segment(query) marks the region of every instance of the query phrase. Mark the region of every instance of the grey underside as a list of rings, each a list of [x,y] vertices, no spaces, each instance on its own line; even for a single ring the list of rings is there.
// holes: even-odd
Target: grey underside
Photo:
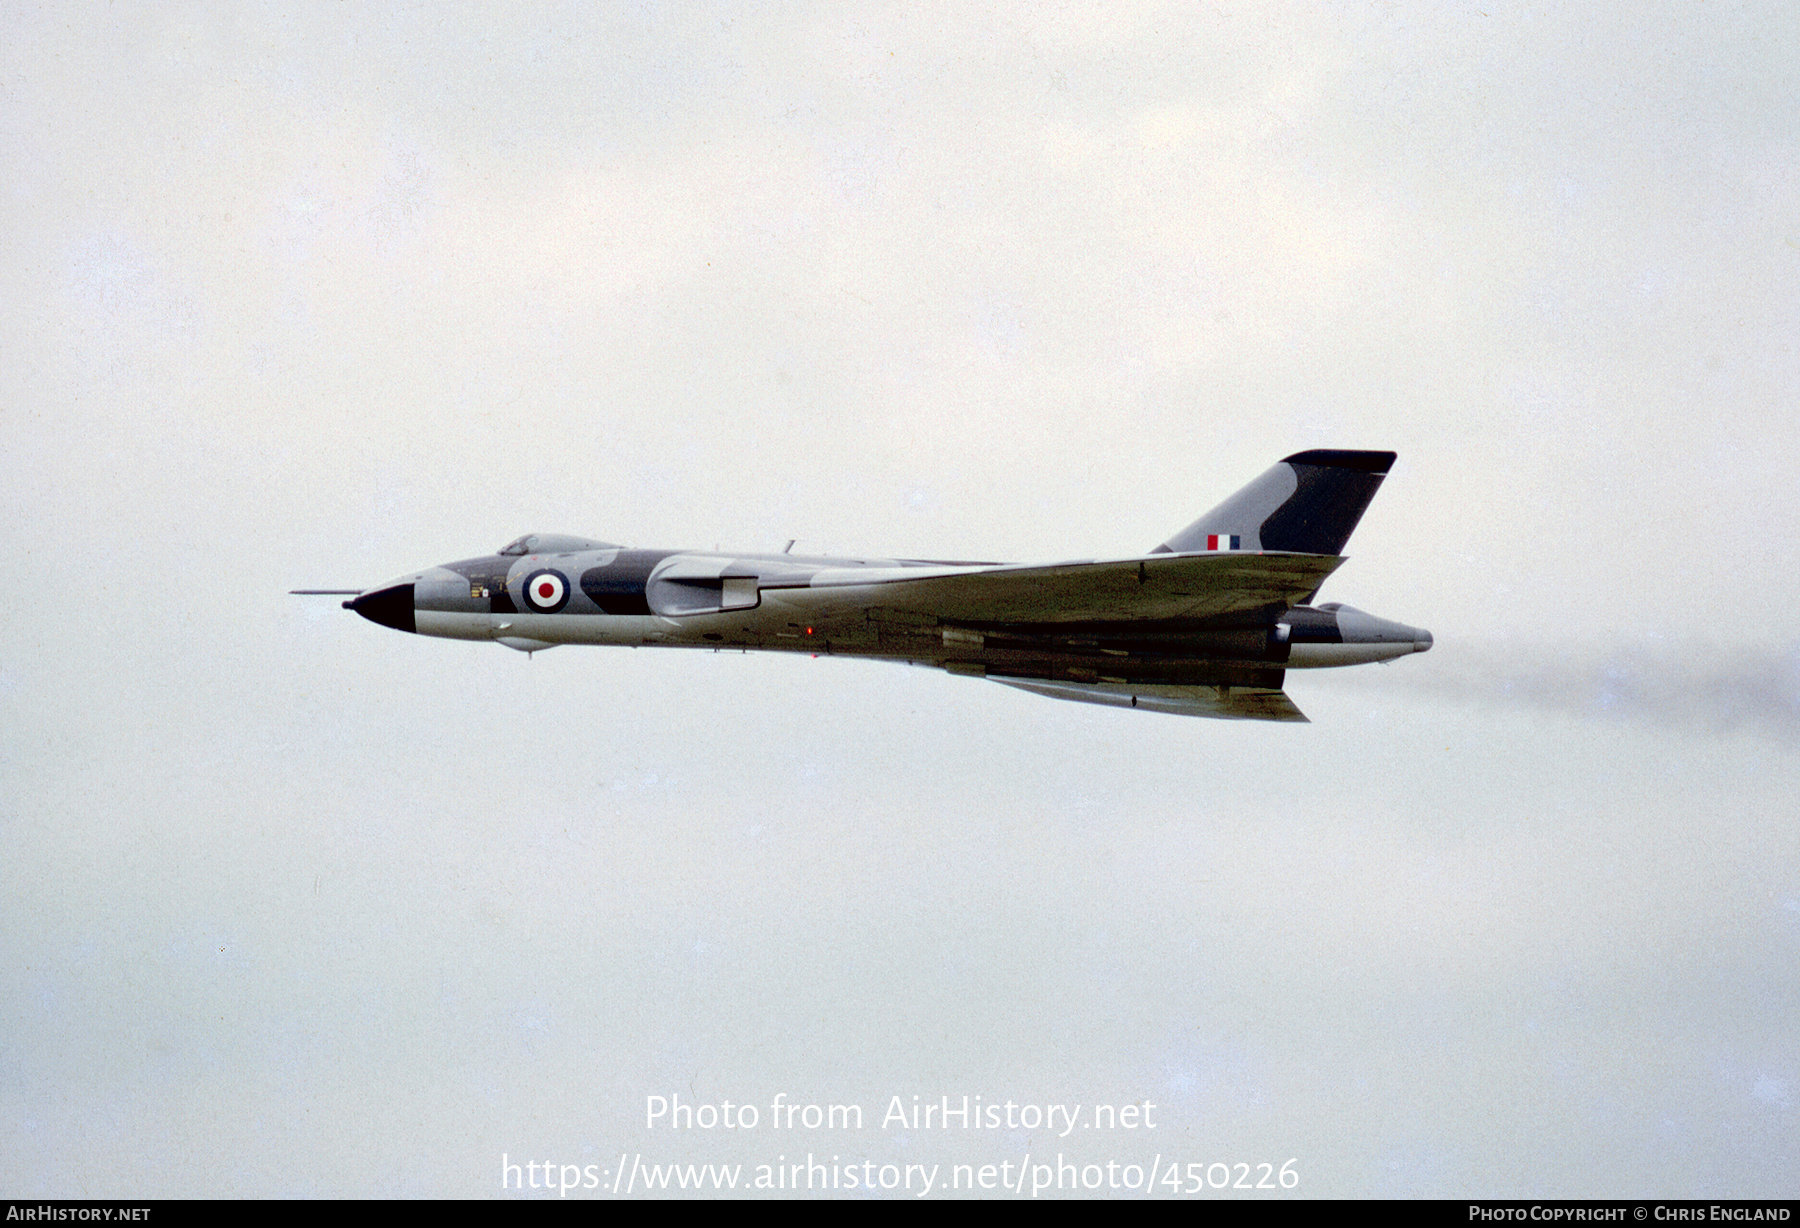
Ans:
[[[1298,722],[1307,722],[1307,718],[1280,689],[1202,685],[1198,686],[1059,683],[1020,679],[994,678],[1004,684],[1045,697],[1205,718]]]

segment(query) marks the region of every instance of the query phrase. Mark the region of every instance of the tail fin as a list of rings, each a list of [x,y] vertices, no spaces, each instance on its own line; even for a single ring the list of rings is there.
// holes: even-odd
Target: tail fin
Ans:
[[[1395,459],[1396,453],[1381,451],[1309,450],[1286,458],[1151,553],[1185,553],[1221,549],[1339,555]]]

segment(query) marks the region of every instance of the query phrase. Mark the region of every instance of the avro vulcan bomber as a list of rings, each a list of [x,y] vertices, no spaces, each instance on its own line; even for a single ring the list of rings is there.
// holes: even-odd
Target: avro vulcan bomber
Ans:
[[[343,606],[380,625],[428,636],[494,642],[528,653],[562,644],[656,646],[836,654],[911,663],[992,680],[1042,695],[1151,711],[1220,718],[1305,721],[1283,690],[1286,670],[1383,662],[1431,648],[1431,633],[1335,603],[1311,605],[1323,581],[1345,561],[1340,553],[1396,457],[1392,452],[1313,450],[1288,456],[1210,512],[1147,553],[1120,558],[1032,564],[745,554],[627,547],[575,536],[532,533],[490,554],[422,570],[353,595]]]

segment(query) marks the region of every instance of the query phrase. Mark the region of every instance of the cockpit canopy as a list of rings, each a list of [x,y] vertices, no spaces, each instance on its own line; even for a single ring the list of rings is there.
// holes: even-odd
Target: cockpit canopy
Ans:
[[[563,553],[598,550],[619,549],[616,544],[576,536],[559,534],[529,534],[519,538],[500,549],[497,553],[501,556],[521,556],[540,553]]]

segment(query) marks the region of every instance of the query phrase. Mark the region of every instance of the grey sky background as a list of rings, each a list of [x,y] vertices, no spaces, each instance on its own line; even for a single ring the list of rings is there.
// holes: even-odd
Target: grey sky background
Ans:
[[[764,1163],[810,1151],[860,1163],[1296,1161],[1302,1195],[1792,1195],[1800,1169],[1800,912],[1797,339],[1800,335],[1800,16],[1789,6],[1168,5],[534,6],[8,8],[0,48],[0,517],[12,586],[0,632],[0,1190],[10,1196],[499,1194],[500,1160]],[[1434,631],[1434,652],[1390,666],[1289,675],[1310,726],[1270,729],[1063,704],[925,671],[834,660],[575,649],[543,655],[396,635],[287,588],[363,586],[543,529],[637,544],[1047,561],[1143,551],[1292,450],[1386,447],[1401,456],[1324,595]],[[1128,1136],[881,1130],[892,1095],[1159,1105],[1157,1130]],[[869,1128],[802,1138],[644,1131],[646,1094],[861,1103]]]

